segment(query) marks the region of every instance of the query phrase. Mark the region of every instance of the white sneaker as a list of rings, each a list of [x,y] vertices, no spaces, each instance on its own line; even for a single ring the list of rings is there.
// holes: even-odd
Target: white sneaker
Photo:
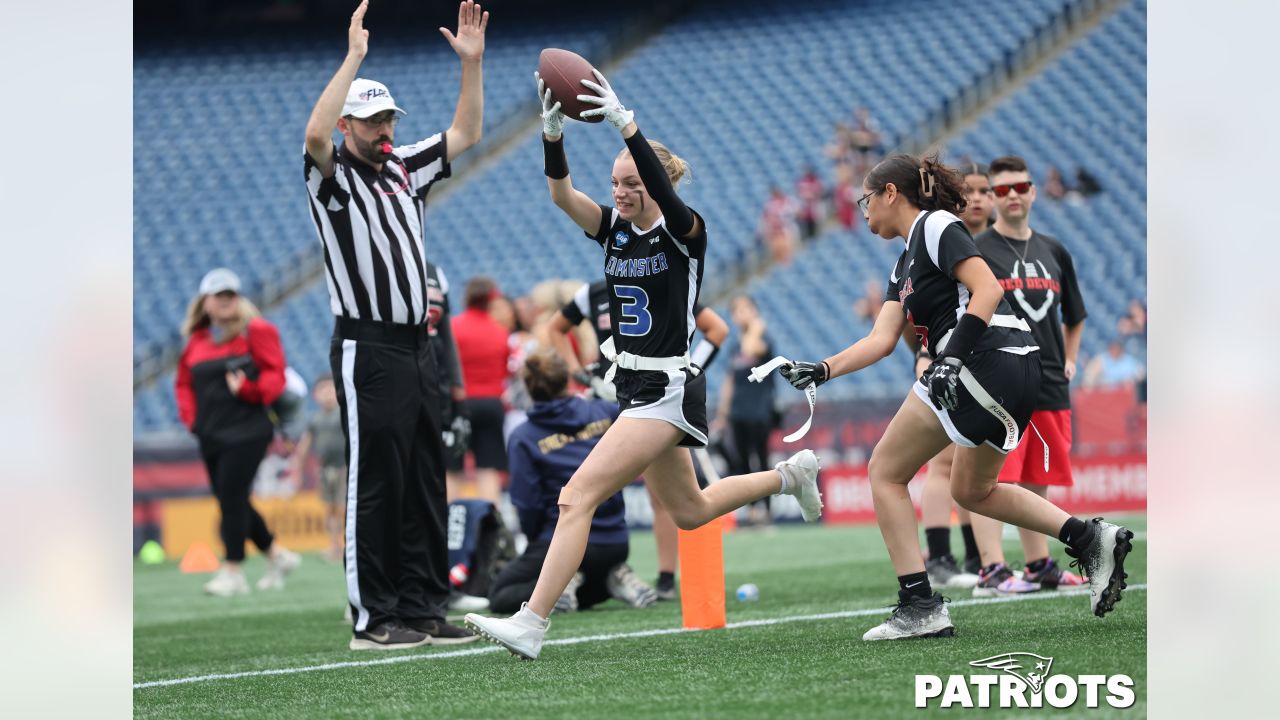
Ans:
[[[506,619],[484,617],[473,613],[467,614],[464,618],[465,624],[485,638],[505,648],[514,655],[529,660],[537,660],[541,646],[550,622],[530,610],[527,602],[522,604],[520,611]]]
[[[790,487],[784,492],[797,498],[799,502],[804,520],[808,522],[815,522],[820,518],[823,505],[817,483],[818,472],[820,468],[819,459],[811,450],[805,449],[797,453],[787,460],[777,464],[775,468],[787,478]]]
[[[449,602],[449,609],[457,611],[483,611],[488,609],[490,605],[489,599],[458,592],[451,594]]]
[[[219,570],[215,576],[203,586],[205,592],[222,597],[230,597],[234,595],[249,593],[249,586],[242,572],[233,572],[224,568]]]
[[[283,589],[285,577],[296,569],[301,563],[302,559],[300,555],[281,547],[274,555],[267,558],[267,569],[265,574],[256,584],[258,590]]]

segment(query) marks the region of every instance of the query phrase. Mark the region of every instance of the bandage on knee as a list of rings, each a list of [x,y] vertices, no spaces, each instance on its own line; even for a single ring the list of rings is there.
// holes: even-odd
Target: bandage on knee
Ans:
[[[558,499],[557,504],[561,506],[573,506],[581,504],[583,496],[580,490],[567,486],[562,489]]]

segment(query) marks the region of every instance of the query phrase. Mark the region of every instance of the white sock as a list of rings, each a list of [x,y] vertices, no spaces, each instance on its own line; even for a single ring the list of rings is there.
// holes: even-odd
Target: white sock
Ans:
[[[779,468],[778,470],[781,480],[781,486],[778,494],[787,494],[792,488],[792,483],[786,472]]]
[[[547,619],[540,616],[530,608],[529,608],[527,603],[523,603],[519,614],[527,614],[541,623],[546,623]]]

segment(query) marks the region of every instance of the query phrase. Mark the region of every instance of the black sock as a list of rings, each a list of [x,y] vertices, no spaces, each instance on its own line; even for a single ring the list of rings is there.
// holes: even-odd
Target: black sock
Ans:
[[[671,572],[660,572],[657,581],[659,586],[668,585],[673,587],[675,574]]]
[[[1049,561],[1048,557],[1026,563],[1026,570],[1032,573],[1038,573],[1044,570]]]
[[[971,524],[961,524],[960,529],[964,541],[966,558],[974,558],[979,557],[980,553],[977,547],[976,542]]]
[[[899,598],[904,601],[913,597],[928,598],[932,597],[933,593],[926,572],[919,572],[898,577],[900,587],[899,592]]]
[[[1072,549],[1078,551],[1086,547],[1092,539],[1093,533],[1092,524],[1071,516],[1059,531],[1058,539]]]
[[[929,557],[934,560],[951,555],[950,538],[950,527],[938,527],[936,528],[926,528],[925,533]]]

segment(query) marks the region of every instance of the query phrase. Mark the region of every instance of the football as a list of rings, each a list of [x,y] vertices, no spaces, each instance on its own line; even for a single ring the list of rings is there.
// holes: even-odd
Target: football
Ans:
[[[577,99],[578,94],[595,94],[579,82],[584,79],[597,82],[593,72],[594,68],[586,59],[570,51],[556,48],[546,48],[540,54],[538,70],[547,88],[551,90],[553,100],[560,102],[562,111],[566,117],[586,122],[599,122],[603,120],[602,116],[584,118],[580,116],[581,112],[600,107]]]

